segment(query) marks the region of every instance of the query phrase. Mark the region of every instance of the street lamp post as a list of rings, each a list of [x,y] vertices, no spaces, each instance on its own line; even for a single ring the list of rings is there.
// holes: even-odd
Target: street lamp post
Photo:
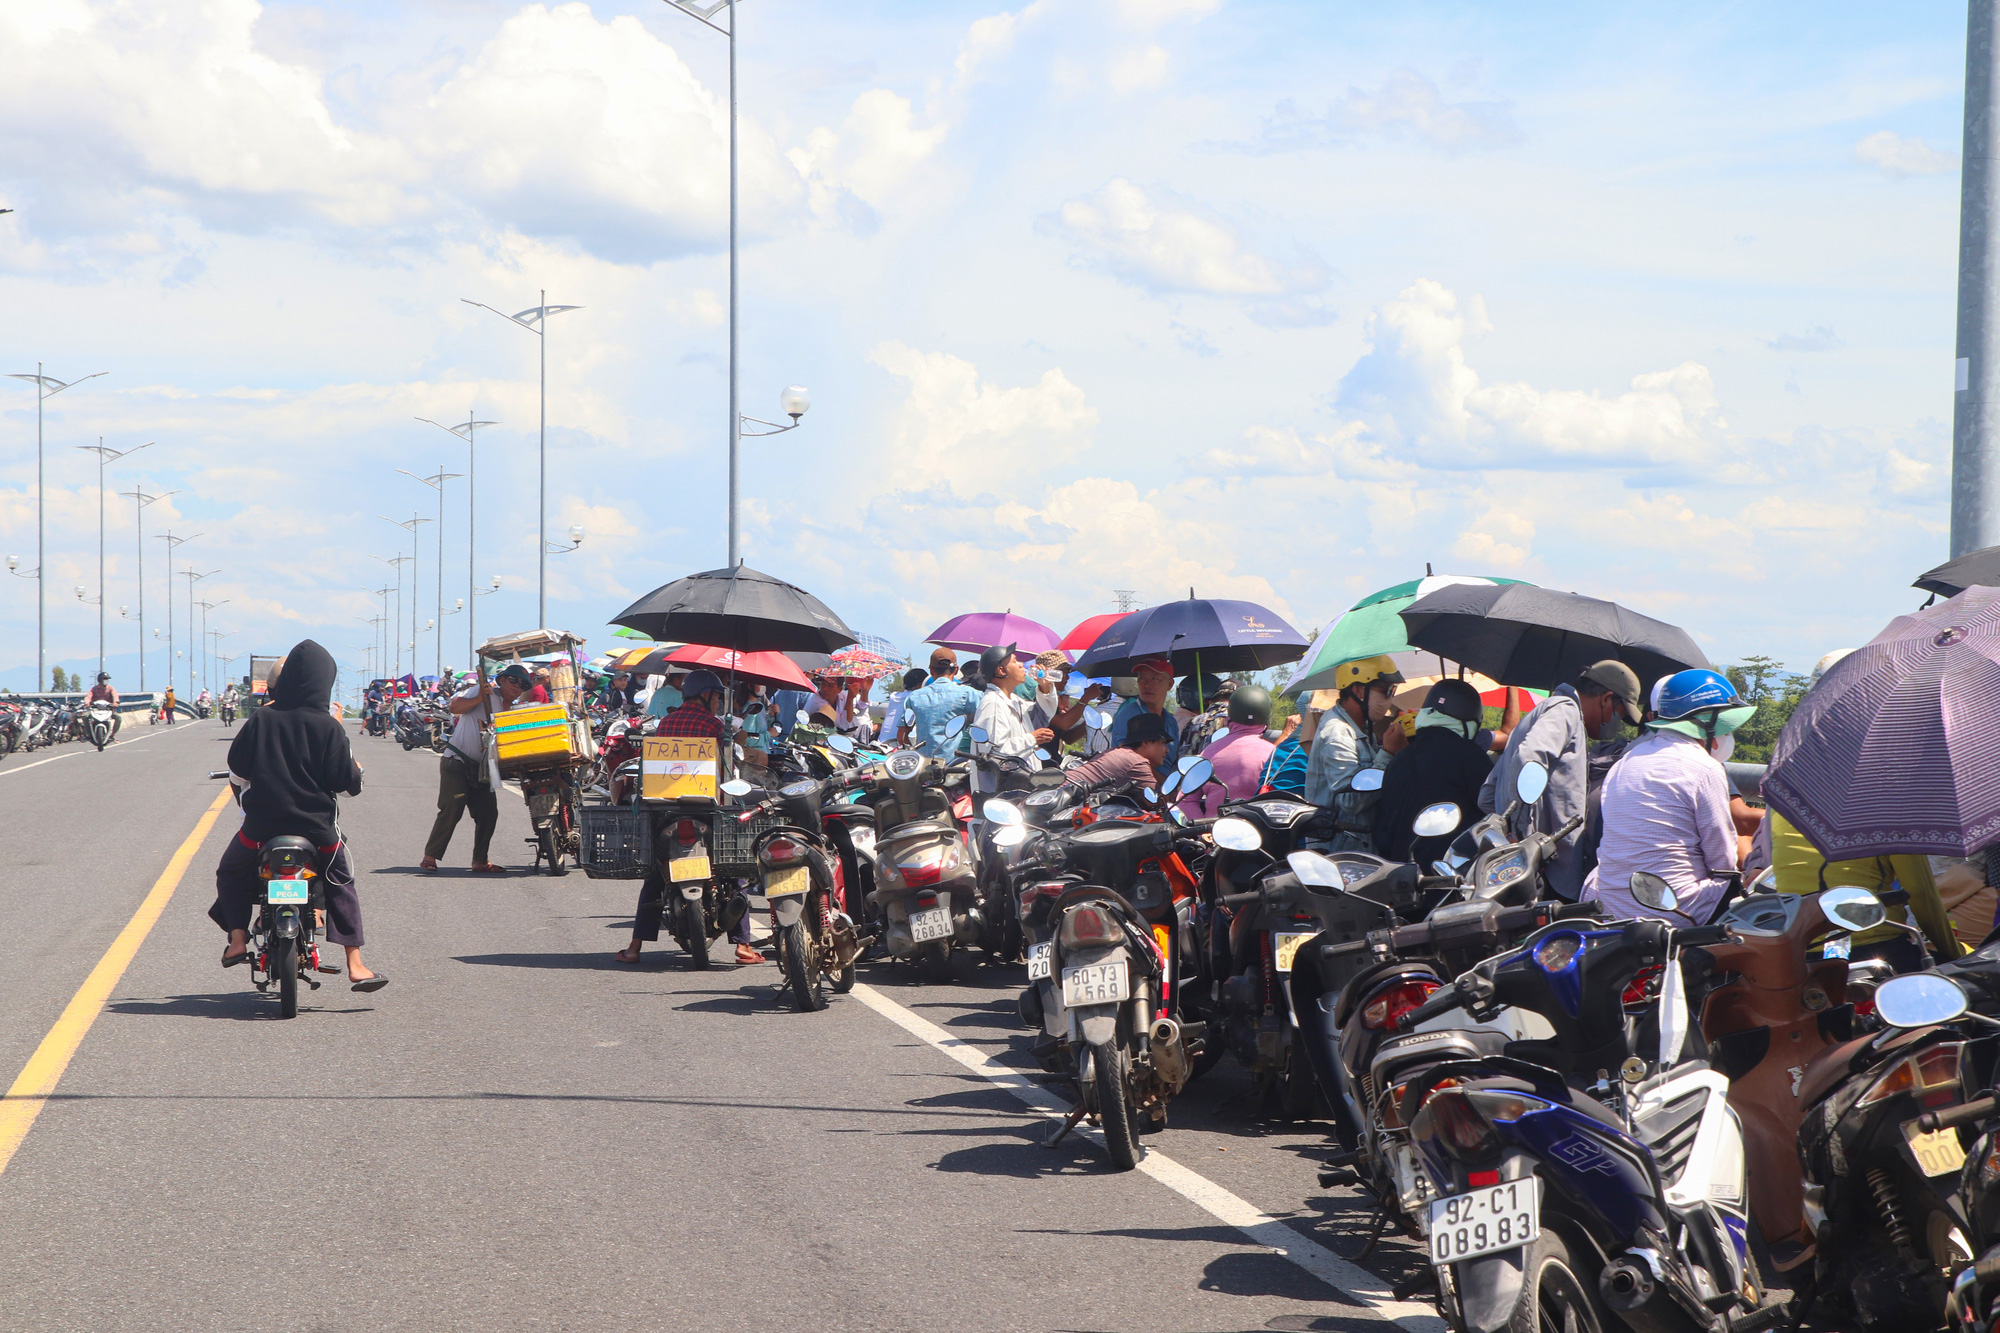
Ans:
[[[442,620],[445,613],[442,604],[442,560],[444,548],[444,500],[443,483],[463,475],[446,473],[440,465],[438,472],[429,477],[419,477],[403,468],[398,471],[435,489],[438,496],[438,512],[437,525],[438,551],[436,563],[437,599],[437,615],[434,623],[437,627],[435,643],[437,653],[435,667],[438,678],[442,680]]]
[[[36,373],[10,373],[10,377],[33,383],[37,389],[37,565],[31,576],[37,581],[38,657],[36,691],[41,692],[45,683],[45,581],[43,577],[45,566],[45,494],[43,480],[43,405],[47,399],[75,385],[109,372],[95,372],[76,381],[64,382],[42,373],[44,363],[38,362]],[[13,570],[15,561],[10,557],[9,568]]]
[[[220,655],[221,639],[234,636],[234,632],[217,631],[208,631],[208,637],[214,641],[211,650],[211,659],[216,668],[216,678],[227,686],[228,681],[227,672],[228,665],[233,662],[235,654],[223,659]]]
[[[140,485],[130,492],[120,492],[121,496],[135,499],[135,522],[137,533],[138,622],[140,639],[139,664],[140,673],[139,690],[145,691],[145,670],[147,647],[144,620],[143,545],[143,509],[153,503],[179,492],[171,491],[148,495]],[[121,607],[121,617],[126,618]]]
[[[538,558],[538,627],[547,627],[546,598],[546,556],[549,552],[546,536],[546,326],[550,315],[583,308],[570,305],[550,306],[546,301],[546,289],[541,289],[539,306],[510,315],[483,303],[461,298],[463,303],[486,309],[535,334],[540,343],[540,419],[538,453],[538,539],[543,552]]]
[[[180,538],[169,531],[155,536],[167,543],[166,603],[168,612],[167,639],[168,660],[165,676],[167,688],[171,690],[173,681],[174,635],[173,604],[171,578],[175,575],[172,564],[173,554],[179,545],[197,539],[202,533]],[[192,582],[190,586],[192,598]]]
[[[671,5],[727,37],[729,96],[729,397],[728,540],[728,565],[734,569],[740,562],[738,506],[739,494],[739,448],[745,422],[739,407],[739,352],[738,153],[735,0],[666,0]],[[796,426],[806,407],[806,391],[795,386],[786,390],[784,410],[792,416],[793,427],[777,427],[750,435],[776,434]],[[714,21],[714,16],[726,9],[730,20],[726,28]],[[796,394],[799,406],[794,412],[789,400]]]
[[[401,609],[402,583],[401,564],[411,562],[412,557],[400,555],[392,558],[372,557],[395,567],[397,580],[395,587],[395,616],[391,623],[394,627],[393,639],[395,648],[394,661],[397,676],[403,674],[401,668],[402,635],[401,628]]]
[[[476,561],[476,429],[501,424],[493,421],[476,421],[469,409],[467,422],[451,427],[422,417],[416,419],[445,430],[468,444],[468,655],[468,669],[473,669],[473,660],[476,650],[475,624],[476,614],[471,608],[478,591],[474,586]]]
[[[202,673],[202,684],[205,691],[211,688],[209,673],[210,660],[213,655],[213,648],[205,643],[211,633],[207,630],[206,619],[208,612],[214,608],[228,603],[230,599],[225,599],[215,602],[204,601],[199,603],[202,613],[202,637],[205,645],[209,649],[203,654]]]
[[[378,628],[376,632],[378,650],[377,657],[378,675],[387,676],[388,659],[387,648],[388,640],[386,630]],[[386,585],[383,589],[375,590],[373,594],[382,597],[381,625],[389,624],[389,596],[394,589]]]
[[[105,671],[105,625],[104,602],[105,537],[104,492],[104,472],[107,464],[153,445],[151,441],[123,451],[107,448],[101,435],[97,446],[77,446],[81,450],[94,452],[98,459],[99,522],[98,585],[96,604],[99,608],[99,641],[98,670],[100,675]]]
[[[391,519],[386,516],[377,516],[408,531],[412,538],[412,552],[408,558],[412,566],[410,582],[411,598],[411,650],[412,654],[411,673],[413,677],[418,667],[415,645],[418,635],[417,591],[420,577],[420,562],[418,558],[417,527],[423,522],[432,520],[419,517],[413,512],[412,518],[406,521]]]
[[[188,693],[191,699],[195,693],[194,682],[195,659],[200,655],[200,643],[195,626],[195,610],[196,606],[195,587],[198,582],[219,572],[215,570],[198,573],[190,568],[180,572],[189,579],[189,602],[188,625],[190,636],[197,639],[187,655],[188,671]]]

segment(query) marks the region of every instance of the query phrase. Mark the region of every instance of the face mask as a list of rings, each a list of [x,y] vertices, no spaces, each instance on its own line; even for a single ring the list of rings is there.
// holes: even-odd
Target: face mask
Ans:
[[[1719,763],[1727,763],[1733,753],[1734,743],[1733,734],[1728,734],[1716,739],[1713,745],[1712,753]]]

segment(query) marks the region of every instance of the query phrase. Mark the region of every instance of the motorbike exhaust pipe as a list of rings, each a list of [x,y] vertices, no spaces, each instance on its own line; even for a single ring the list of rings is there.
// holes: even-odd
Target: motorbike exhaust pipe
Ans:
[[[1183,1037],[1181,1026],[1176,1020],[1164,1016],[1154,1020],[1148,1031],[1149,1044],[1148,1053],[1151,1063],[1162,1079],[1176,1090],[1185,1084],[1192,1074],[1191,1064]]]
[[[1658,1281],[1648,1256],[1629,1253],[1612,1259],[1601,1271],[1599,1283],[1601,1297],[1612,1310],[1621,1313],[1633,1311],[1648,1303],[1657,1291]]]

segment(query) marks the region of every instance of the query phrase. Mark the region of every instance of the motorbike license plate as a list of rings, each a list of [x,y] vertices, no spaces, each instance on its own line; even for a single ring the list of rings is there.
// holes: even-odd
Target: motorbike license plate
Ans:
[[[1046,979],[1052,975],[1052,942],[1044,942],[1032,945],[1027,958],[1028,978],[1032,981]]]
[[[276,904],[306,904],[309,899],[309,882],[302,878],[275,878],[267,881],[267,901]]]
[[[769,870],[765,883],[764,895],[767,899],[804,894],[810,889],[810,869],[805,866]]]
[[[1452,1263],[1524,1246],[1538,1237],[1541,1180],[1531,1176],[1465,1194],[1436,1199],[1429,1202],[1429,1237],[1433,1264]]]
[[[909,919],[913,941],[920,943],[947,938],[954,934],[949,912],[943,908],[934,908],[910,914]]]
[[[1959,1173],[1967,1156],[1955,1129],[1946,1129],[1925,1133],[1918,1130],[1917,1121],[1905,1121],[1901,1128],[1920,1167],[1928,1178]]]
[[[705,855],[693,855],[671,860],[669,866],[671,880],[675,883],[704,880],[710,877],[710,861]]]
[[[1281,974],[1289,973],[1292,969],[1295,956],[1303,945],[1314,936],[1310,931],[1297,933],[1276,933],[1273,938],[1276,971]]]
[[[1127,960],[1119,958],[1104,963],[1065,968],[1062,974],[1064,1007],[1076,1007],[1122,1001],[1130,998],[1129,967]]]

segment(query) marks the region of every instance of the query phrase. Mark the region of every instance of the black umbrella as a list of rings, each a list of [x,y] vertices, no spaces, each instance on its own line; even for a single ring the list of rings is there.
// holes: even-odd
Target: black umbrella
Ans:
[[[1130,675],[1135,663],[1152,658],[1171,658],[1177,675],[1260,669],[1298,660],[1310,642],[1279,615],[1260,605],[1244,601],[1198,599],[1191,597],[1136,611],[1109,625],[1076,661],[1076,669],[1091,677]]]
[[[2000,587],[2000,546],[1992,546],[1968,552],[1938,566],[1919,577],[1911,586],[1948,598],[1955,596],[1972,586]]]
[[[1630,666],[1648,688],[1655,679],[1689,668],[1709,668],[1709,662],[1685,631],[1603,600],[1523,584],[1445,586],[1417,600],[1400,612],[1413,646],[1452,659],[1505,685],[1544,689],[1574,682],[1584,667],[1613,657]]]
[[[811,594],[766,574],[741,566],[692,574],[646,594],[611,620],[660,640],[704,644],[744,651],[827,652],[857,642],[857,637],[837,615]]]

